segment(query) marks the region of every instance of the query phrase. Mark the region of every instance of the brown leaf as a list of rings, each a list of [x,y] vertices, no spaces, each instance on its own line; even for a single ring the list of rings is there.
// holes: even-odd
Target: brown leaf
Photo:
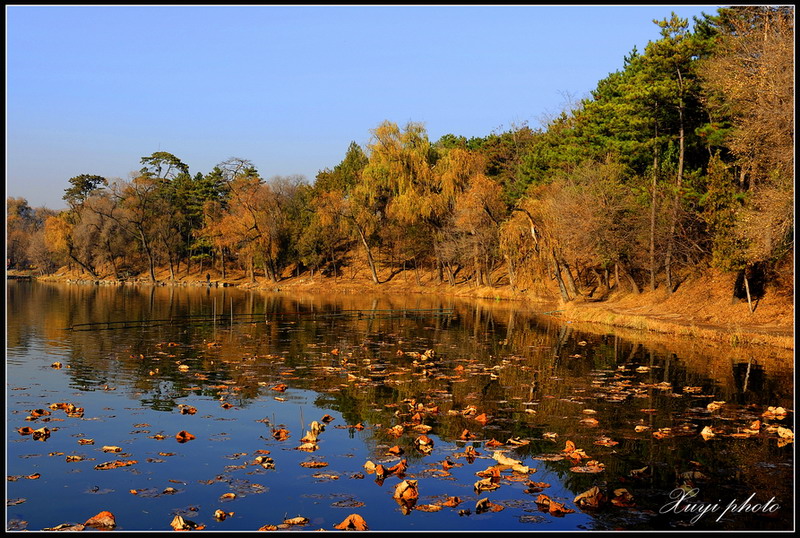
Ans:
[[[339,524],[334,526],[335,529],[340,530],[346,530],[367,531],[368,527],[365,520],[360,515],[356,514],[351,514],[344,520]]]
[[[325,414],[321,419],[321,421],[327,424],[334,420],[334,419],[335,418],[328,414]]]
[[[86,527],[105,528],[114,528],[116,524],[114,515],[108,511],[102,511],[96,515],[86,521],[84,524]]]
[[[308,524],[309,520],[309,519],[301,516],[297,516],[299,517],[296,517],[284,520],[284,524],[289,525],[295,525],[300,526]]]
[[[404,453],[404,449],[400,447],[397,445],[394,446],[387,450],[387,452],[394,455],[401,455]]]
[[[281,383],[270,388],[272,390],[280,392],[285,392],[288,387],[288,385]]]
[[[196,530],[202,530],[205,526],[198,525],[194,522],[190,520],[185,519],[177,514],[170,524],[175,531]]]
[[[431,504],[425,504],[421,505],[416,505],[414,508],[419,511],[428,512],[437,512],[441,510],[442,506],[441,505]]]
[[[17,430],[20,435],[29,435],[33,434],[34,430],[34,429],[28,426],[23,426],[25,427],[21,427]]]
[[[588,508],[595,509],[600,507],[602,503],[604,503],[606,499],[597,485],[576,496],[573,502],[581,508]]]
[[[459,505],[462,501],[459,497],[455,496],[451,497],[450,497],[440,504],[443,506],[448,507],[454,507]]]
[[[487,442],[486,441],[485,446],[489,448],[493,448],[501,446],[505,443],[503,443],[493,438]]]
[[[474,483],[473,487],[475,492],[479,493],[483,491],[491,491],[499,488],[501,486],[494,482],[491,477],[487,477],[489,478],[484,478]]]
[[[105,462],[94,466],[94,469],[99,470],[107,470],[116,468],[121,467],[129,466],[138,463],[138,460],[126,460],[128,461],[120,460]]]
[[[120,452],[122,451],[121,447],[115,446],[103,446],[102,448],[103,452]]]
[[[418,480],[404,480],[396,486],[393,498],[405,501],[410,501],[418,499],[419,495],[418,490]]]
[[[195,439],[196,437],[192,434],[184,430],[182,430],[176,434],[176,440],[180,443],[184,443],[191,440]]]
[[[290,435],[289,431],[284,428],[279,428],[281,429],[273,429],[272,434],[275,439],[279,441],[283,441],[289,438],[291,436]]]
[[[40,440],[45,441],[50,436],[51,432],[48,428],[44,427],[33,431],[32,436],[34,440]]]
[[[214,518],[219,521],[223,521],[224,520],[228,517],[234,515],[234,512],[226,512],[220,509],[217,509],[214,514]]]
[[[488,498],[484,498],[477,501],[475,508],[475,513],[480,514],[488,511],[497,512],[502,511],[505,507],[501,505],[492,503]]]
[[[569,453],[575,451],[576,447],[575,443],[571,440],[567,440],[565,446],[565,447],[562,451],[562,452]]]
[[[619,488],[614,490],[612,500],[611,498],[611,503],[619,507],[634,507],[635,503],[632,495],[627,489],[623,488]]]
[[[300,463],[300,466],[308,468],[320,468],[328,466],[328,462],[318,461],[306,461]]]

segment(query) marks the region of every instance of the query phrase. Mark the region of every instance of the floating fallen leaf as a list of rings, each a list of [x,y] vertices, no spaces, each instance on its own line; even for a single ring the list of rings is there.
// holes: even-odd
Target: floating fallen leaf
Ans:
[[[590,473],[588,474],[599,473],[604,471],[605,466],[604,464],[594,460],[590,460],[585,465],[581,466],[570,467],[570,471],[578,473]]]
[[[570,440],[567,440],[565,444],[565,448],[561,452],[569,453],[573,452],[576,448],[576,446],[574,442]]]
[[[462,501],[459,497],[455,496],[451,496],[453,497],[448,497],[446,500],[441,503],[442,506],[447,507],[454,507],[459,505]]]
[[[485,443],[486,448],[495,448],[501,446],[503,446],[503,443],[493,438]]]
[[[222,521],[231,516],[234,515],[234,512],[226,512],[220,509],[217,509],[214,513],[214,518],[219,521]]]
[[[475,511],[478,514],[483,513],[489,511],[493,512],[497,512],[502,511],[505,507],[501,505],[493,503],[487,498],[483,498],[476,502]]]
[[[114,453],[122,451],[121,447],[115,446],[103,446],[102,448],[103,452],[114,452]]]
[[[308,518],[300,516],[292,518],[285,519],[283,524],[294,526],[300,526],[308,524],[309,520]]]
[[[521,460],[517,460],[506,456],[500,451],[494,451],[492,458],[496,461],[501,465],[513,466],[522,464]]]
[[[181,404],[180,406],[179,404],[180,413],[183,414],[193,415],[197,413],[197,409],[195,407],[183,404]]]
[[[320,433],[325,430],[325,425],[317,421],[313,421],[310,425],[310,432],[316,435]]]
[[[710,439],[716,435],[713,431],[711,427],[712,426],[705,426],[701,432],[700,433],[704,440],[706,440]]]
[[[393,496],[396,499],[407,501],[417,500],[419,496],[418,489],[418,480],[404,480],[396,486]]]
[[[642,478],[645,476],[645,472],[649,469],[649,465],[639,469],[635,469],[630,471],[630,476],[634,478]]]
[[[111,512],[107,511],[102,511],[85,522],[83,526],[104,529],[108,529],[116,527],[115,516]]]
[[[316,451],[319,448],[317,444],[315,443],[310,442],[306,442],[296,448],[298,450],[300,450],[310,452]]]
[[[558,436],[558,433],[552,432],[547,432],[543,433],[543,438],[551,440],[555,440]]]
[[[390,448],[386,451],[390,454],[395,455],[401,455],[405,452],[404,449],[396,445]]]
[[[718,410],[723,407],[723,405],[727,402],[723,401],[713,401],[706,405],[707,409],[707,410],[712,412]]]
[[[39,479],[41,476],[41,474],[39,473],[35,473],[30,475],[25,476],[26,479],[35,480],[35,479]]]
[[[553,500],[546,495],[540,494],[535,501],[538,506],[547,510],[551,515],[560,516],[569,513],[573,513],[574,510],[566,508],[564,505]]]
[[[499,488],[500,486],[499,484],[493,481],[491,477],[489,477],[480,480],[474,483],[473,488],[476,493],[480,493],[483,491],[492,491]]]
[[[640,433],[646,431],[650,429],[650,427],[645,425],[636,425],[634,429],[635,432]]]
[[[442,506],[434,504],[424,504],[422,505],[417,505],[413,508],[416,510],[426,512],[437,512],[441,510]]]
[[[231,492],[229,492],[221,495],[219,499],[222,501],[232,500],[236,498],[236,494]]]
[[[280,392],[284,392],[288,389],[288,385],[281,383],[270,388],[272,390]]]
[[[138,463],[138,460],[126,460],[128,461],[120,460],[105,462],[94,466],[94,469],[99,470],[105,470],[128,466]]]
[[[84,438],[78,440],[78,444],[83,445],[90,445],[94,444],[94,439]]]
[[[328,414],[325,414],[321,419],[321,421],[327,424],[334,420],[334,419],[335,418]]]
[[[340,530],[346,530],[367,531],[368,527],[366,521],[360,515],[356,514],[351,514],[340,523],[334,526],[335,529]]]
[[[305,436],[301,438],[301,442],[306,443],[316,443],[318,439],[318,437],[316,433],[312,431],[307,431]]]
[[[788,413],[786,409],[782,407],[769,406],[766,411],[762,415],[762,417],[771,418],[781,418],[785,417]]]
[[[613,491],[613,495],[611,499],[611,503],[619,507],[634,507],[635,503],[632,495],[627,489],[623,488],[618,488]]]
[[[32,436],[34,440],[40,440],[45,441],[49,438],[51,433],[50,429],[44,427],[41,428],[33,431]]]
[[[485,413],[481,413],[481,414],[474,417],[472,419],[476,421],[483,425],[486,425],[489,421],[489,419]]]
[[[74,462],[81,461],[85,458],[84,457],[79,455],[67,455],[65,459],[66,462]]]
[[[51,367],[55,369],[59,369],[63,367],[63,363],[57,361],[53,363],[52,362]]]
[[[176,440],[180,443],[184,443],[191,440],[195,439],[196,437],[192,434],[184,430],[182,430],[176,434]]]
[[[284,428],[279,428],[281,429],[273,429],[272,434],[272,435],[275,439],[279,441],[283,441],[289,438],[291,436],[290,435],[289,431]]]
[[[601,436],[601,437],[597,439],[594,443],[594,444],[602,446],[607,446],[609,447],[618,445],[619,443],[606,436]]]
[[[392,436],[396,437],[400,437],[403,433],[404,429],[402,425],[395,425],[387,430],[387,433]]]
[[[603,494],[598,486],[595,486],[577,496],[572,502],[581,508],[587,508],[594,509],[598,508],[606,501],[606,497]]]
[[[17,429],[17,432],[21,435],[31,435],[34,431],[34,429],[28,426],[24,426]]]
[[[195,530],[201,530],[205,527],[203,525],[199,525],[194,522],[190,520],[185,519],[177,514],[170,524],[174,530],[178,531]]]
[[[85,526],[81,524],[64,523],[51,528],[47,528],[41,529],[44,531],[83,531],[85,528]]]
[[[320,468],[328,466],[328,462],[318,461],[304,461],[299,464],[300,466],[308,468]]]
[[[794,438],[794,434],[792,430],[788,428],[781,426],[777,428],[777,433],[780,438],[789,442],[792,442]]]
[[[599,421],[596,419],[592,417],[587,417],[580,420],[579,423],[585,426],[594,427],[599,425]]]

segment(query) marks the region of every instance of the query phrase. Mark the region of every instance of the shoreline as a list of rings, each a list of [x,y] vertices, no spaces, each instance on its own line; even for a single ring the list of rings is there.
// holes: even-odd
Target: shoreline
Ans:
[[[732,275],[704,275],[684,284],[670,296],[663,289],[635,294],[606,289],[601,297],[580,297],[567,303],[545,289],[543,294],[513,290],[507,285],[477,287],[469,282],[454,285],[437,282],[431,273],[407,271],[403,273],[382,275],[382,284],[376,284],[358,271],[336,277],[304,274],[285,277],[276,283],[259,276],[253,283],[241,272],[232,272],[223,279],[218,276],[208,281],[199,271],[170,281],[168,272],[160,271],[156,283],[140,277],[130,280],[94,279],[72,272],[62,270],[52,275],[39,276],[26,272],[7,272],[7,279],[29,279],[38,281],[74,284],[199,287],[231,287],[243,290],[279,293],[380,294],[416,294],[515,302],[523,306],[527,304],[548,305],[555,318],[567,323],[578,323],[592,331],[612,327],[632,329],[644,335],[655,333],[736,345],[772,346],[794,351],[794,306],[791,294],[770,289],[757,305],[754,312],[750,312],[747,302],[732,301],[729,291],[732,287]]]

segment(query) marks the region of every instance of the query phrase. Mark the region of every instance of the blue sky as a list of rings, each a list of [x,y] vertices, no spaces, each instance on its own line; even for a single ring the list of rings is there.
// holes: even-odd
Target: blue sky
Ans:
[[[230,156],[252,160],[263,177],[300,174],[312,182],[318,171],[339,164],[351,140],[366,146],[372,129],[386,119],[402,125],[409,121],[423,122],[432,141],[449,132],[467,137],[484,136],[525,122],[536,128],[545,117],[559,113],[569,101],[586,97],[599,81],[622,67],[624,55],[660,37],[653,19],[666,19],[673,11],[683,18],[717,13],[713,5],[575,6],[6,6],[6,196],[25,197],[30,205],[62,209],[62,195],[70,177],[85,173],[125,179],[140,166],[140,158],[159,150],[173,153],[189,166],[191,173],[206,173]]]

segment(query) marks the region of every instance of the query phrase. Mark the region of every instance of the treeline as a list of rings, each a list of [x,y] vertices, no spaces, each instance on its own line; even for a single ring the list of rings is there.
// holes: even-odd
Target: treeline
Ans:
[[[694,20],[693,26],[676,16],[657,22],[661,37],[624,58],[623,68],[600,81],[591,95],[538,130],[522,124],[475,139],[449,134],[431,142],[423,125],[412,122],[402,127],[387,121],[375,127],[367,148],[352,142],[339,165],[319,172],[313,186],[299,176],[263,178],[249,160],[231,157],[206,174],[194,173],[177,156],[161,151],[141,159],[142,169],[124,181],[86,174],[71,178],[63,196],[69,208],[57,214],[44,208],[31,209],[24,199],[8,199],[8,262],[13,268],[33,264],[44,273],[68,263],[94,277],[111,274],[119,278],[144,272],[155,282],[157,267],[169,267],[170,278],[212,267],[224,277],[232,267],[277,281],[288,271],[339,274],[357,254],[367,262],[373,281],[381,283],[380,270],[427,269],[451,284],[468,280],[487,287],[502,281],[517,289],[532,289],[556,281],[563,300],[571,300],[593,288],[623,286],[634,291],[663,287],[671,292],[687,277],[711,266],[724,271],[757,271],[767,277],[793,255],[794,63],[794,7],[736,6]]]

